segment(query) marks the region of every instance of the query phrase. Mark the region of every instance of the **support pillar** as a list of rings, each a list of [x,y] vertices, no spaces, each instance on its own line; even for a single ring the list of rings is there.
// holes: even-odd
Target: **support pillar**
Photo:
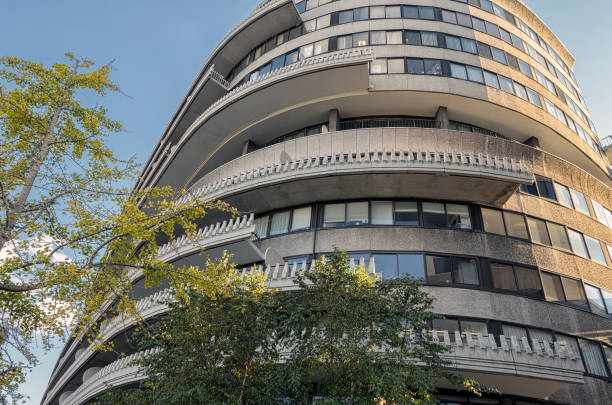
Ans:
[[[333,109],[329,111],[328,132],[333,132],[337,131],[337,126],[339,119],[339,112],[337,109]]]
[[[448,112],[447,107],[443,106],[439,106],[438,110],[436,114],[435,119],[439,124],[441,129],[449,129],[449,123]]]

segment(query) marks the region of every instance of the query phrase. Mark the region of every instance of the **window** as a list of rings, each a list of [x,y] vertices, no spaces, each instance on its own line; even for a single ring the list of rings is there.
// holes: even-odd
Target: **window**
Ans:
[[[402,44],[403,40],[402,35],[403,37],[402,31],[387,31],[386,34],[387,42],[385,43],[390,44]]]
[[[341,36],[337,37],[337,49],[340,50],[344,49],[351,48],[353,47],[353,43],[352,39],[353,39],[352,35],[348,35],[344,36]]]
[[[542,272],[541,274],[544,291],[547,300],[555,302],[565,302],[565,297],[564,295],[560,277],[556,275],[549,273]]]
[[[425,73],[423,60],[419,59],[407,59],[407,64],[406,62],[407,69],[407,73],[412,74],[423,74]]]
[[[565,227],[561,225],[549,222],[547,222],[548,229],[552,245],[552,246],[563,249],[567,250],[571,250],[569,241]]]
[[[384,31],[371,31],[370,34],[370,44],[374,45],[385,44],[386,44],[386,32]]]
[[[344,226],[345,222],[345,204],[326,204],[324,207],[324,220],[323,227],[327,228]]]
[[[468,80],[480,83],[484,83],[484,79],[482,70],[479,68],[471,66],[467,66]]]
[[[422,203],[423,211],[423,216],[424,226],[427,227],[441,228],[446,227],[446,219],[445,208],[443,203],[435,203],[425,202]]]
[[[316,42],[314,45],[314,55],[318,55],[319,54],[328,52],[328,39],[327,39]]]
[[[606,314],[606,309],[605,305],[600,289],[594,286],[588,284],[584,284],[586,295],[592,311],[601,314]]]
[[[580,357],[580,352],[577,340],[576,338],[556,333],[555,338],[559,345],[575,355],[575,356]]]
[[[490,35],[500,38],[500,34],[499,27],[495,24],[485,21],[486,32]]]
[[[285,61],[285,65],[289,65],[294,63],[298,61],[299,56],[299,52],[297,51],[293,51],[293,52],[286,54]]]
[[[438,46],[437,37],[437,33],[431,32],[421,32],[421,39],[422,45],[427,46],[432,46],[436,47]]]
[[[512,33],[511,34],[512,42],[513,46],[514,46],[524,52],[525,52],[524,45],[523,47],[523,42],[519,37]]]
[[[317,18],[317,29],[322,29],[330,26],[331,22],[331,14],[328,14]]]
[[[383,74],[387,73],[387,65],[386,60],[382,59],[377,59],[379,60],[375,60],[370,63],[370,69],[372,74]]]
[[[418,6],[418,10],[419,14],[419,18],[422,19],[435,20],[435,16],[433,7]]]
[[[549,236],[547,230],[546,224],[544,221],[530,217],[527,217],[527,222],[532,241],[538,243],[550,246],[551,244]]]
[[[300,59],[302,60],[313,56],[314,46],[313,44],[309,44],[311,45],[306,45],[301,47],[300,50]]]
[[[425,59],[424,62],[425,70],[425,74],[432,75],[436,75],[441,76],[442,74],[442,64],[440,60],[429,59]]]
[[[423,255],[419,254],[398,254],[398,263],[399,277],[403,277],[408,275],[415,279],[423,279],[425,274],[424,268],[424,264]]]
[[[409,45],[414,45],[418,46],[421,45],[421,35],[419,31],[405,31],[405,43]]]
[[[478,285],[479,283],[479,279],[476,261],[475,259],[467,258],[459,258],[455,257],[452,261],[453,265],[453,278],[455,283],[463,284]]]
[[[561,277],[563,288],[565,295],[566,302],[576,305],[581,306],[586,306],[586,298],[582,284],[579,280],[572,279],[565,277]]]
[[[479,285],[479,280],[476,259],[468,258],[437,256],[428,255],[426,258],[427,277],[430,282],[446,284],[453,283]]]
[[[516,82],[514,82],[514,84],[516,95],[525,100],[528,100],[527,91],[526,93],[526,88],[522,85]]]
[[[584,239],[585,239],[589,254],[591,259],[596,261],[604,265],[607,264],[606,260],[600,241],[584,234]]]
[[[294,231],[308,229],[310,228],[311,218],[311,207],[310,206],[306,207],[300,208],[293,210],[291,230]]]
[[[393,203],[390,201],[372,201],[372,224],[377,225],[393,225]]]
[[[582,234],[573,230],[568,229],[568,234],[571,244],[573,252],[579,255],[584,257],[589,258],[589,254],[588,254],[584,239]]]
[[[553,183],[551,179],[539,176],[536,175],[536,182],[539,196],[550,199],[557,200],[554,187]]]
[[[401,18],[401,10],[400,6],[387,6],[385,11],[386,17],[387,18],[389,19],[394,18]]]
[[[501,75],[498,75],[499,80],[501,89],[509,93],[514,94],[514,88],[513,83],[511,79]]]
[[[347,221],[346,223],[348,226],[368,224],[368,202],[353,202],[346,204],[346,215]]]
[[[491,263],[491,275],[494,288],[498,289],[516,291],[517,289],[516,282],[514,274],[513,266],[511,265],[496,263]]]
[[[255,219],[255,235],[259,238],[265,238],[268,234],[269,216],[263,216],[265,217],[260,217]]]
[[[473,28],[479,31],[484,32],[486,33],[486,29],[484,21],[480,19],[473,17],[472,16],[472,20]]]
[[[590,210],[586,199],[584,195],[576,190],[570,189],[570,191],[575,209],[585,214],[590,216]]]
[[[376,19],[385,18],[385,7],[383,6],[374,6],[370,7],[370,18],[372,19]]]
[[[457,21],[459,25],[467,26],[468,27],[472,27],[472,22],[471,17],[467,14],[466,14],[458,12],[456,13],[457,19]]]
[[[451,72],[451,76],[455,78],[466,80],[467,80],[467,74],[465,66],[453,63],[450,63]]]
[[[466,38],[461,38],[461,42],[463,51],[468,52],[473,54],[477,54],[478,52],[477,48],[476,41]]]
[[[610,226],[608,222],[608,218],[610,217],[609,211],[596,201],[592,199],[591,200],[591,201],[596,218],[605,225]]]
[[[487,86],[493,87],[499,89],[500,87],[497,74],[490,72],[485,70],[484,72],[485,82]]]
[[[353,45],[354,47],[358,47],[367,46],[368,44],[368,32],[363,32],[361,33],[357,33],[353,34]]]
[[[574,208],[570,194],[569,189],[565,186],[562,185],[558,183],[555,183],[555,188],[559,203],[560,203],[565,206],[573,209]]]
[[[410,19],[418,19],[418,8],[415,6],[402,6],[402,14],[403,18]]]
[[[456,50],[460,51],[462,50],[461,43],[460,39],[458,37],[446,35],[445,37],[446,45],[447,48]]]
[[[404,59],[389,59],[387,60],[388,68],[388,72],[389,74],[393,74],[404,73],[405,71],[405,66],[404,68],[405,63]]]
[[[398,225],[419,226],[418,210],[417,207],[417,202],[409,201],[404,201],[400,202],[396,202],[395,207],[394,216],[395,224]]]
[[[270,230],[269,234],[270,236],[282,234],[288,232],[289,226],[290,215],[291,211],[284,211],[277,213],[273,214],[270,225]]]
[[[586,367],[586,372],[589,374],[595,375],[603,377],[608,377],[608,373],[605,362],[600,345],[597,343],[583,339],[578,339],[579,344],[583,357]]]
[[[507,212],[503,212],[508,236],[524,239],[528,240],[528,233],[526,225],[524,216],[518,214]]]
[[[457,24],[457,17],[455,13],[456,12],[445,10],[441,10],[442,17],[442,21],[453,24]]]
[[[353,20],[356,21],[366,20],[369,18],[368,7],[362,7],[354,10],[353,16]]]
[[[276,70],[284,66],[284,63],[285,55],[281,55],[273,59],[271,63],[272,63],[271,70]]]
[[[490,46],[485,44],[481,42],[477,42],[477,47],[478,55],[490,59],[492,59],[492,55]]]
[[[427,279],[429,282],[440,283],[445,283],[449,284],[452,282],[451,269],[451,261],[449,257],[438,256],[434,256],[426,255],[426,261]]]
[[[338,12],[338,23],[341,24],[348,23],[353,21],[353,10],[347,10],[343,11]]]
[[[481,208],[482,217],[483,219],[484,231],[500,235],[506,235],[502,213],[502,211],[483,208]]]
[[[539,94],[535,91],[529,88],[527,88],[528,97],[530,102],[541,108],[542,108],[542,105],[541,100]]]
[[[492,56],[494,60],[503,64],[507,64],[506,56],[504,51],[500,49],[493,47],[491,47]]]
[[[373,254],[372,256],[374,257],[376,269],[376,273],[381,274],[383,280],[390,279],[398,277],[398,271],[397,256],[394,254]]]
[[[485,338],[485,342],[489,341],[488,340],[488,331],[487,324],[484,322],[463,320],[460,320],[461,333],[466,334],[470,334],[473,339],[477,339],[479,334]]]
[[[543,293],[542,286],[540,279],[539,271],[536,269],[519,266],[515,266],[516,278],[518,282],[518,287],[519,291],[525,294],[530,295],[543,297]]]
[[[609,292],[605,290],[601,290],[602,296],[608,312],[608,314],[612,314],[612,292]]]
[[[471,223],[470,218],[469,209],[467,205],[452,204],[446,204],[447,216],[447,226],[451,228],[466,229],[471,229]]]
[[[509,32],[500,27],[499,26],[500,36],[501,34],[501,39],[506,42],[511,44],[511,37]]]
[[[524,61],[519,59],[518,61],[520,70],[522,73],[531,78],[533,78],[533,77],[530,65],[525,62]]]

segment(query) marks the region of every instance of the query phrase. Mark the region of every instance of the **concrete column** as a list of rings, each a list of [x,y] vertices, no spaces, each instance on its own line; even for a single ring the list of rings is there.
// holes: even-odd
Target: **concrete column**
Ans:
[[[339,112],[337,109],[333,109],[329,111],[329,115],[328,128],[329,132],[333,132],[337,131],[337,124],[339,120]]]
[[[534,136],[531,137],[525,141],[524,140],[524,144],[532,147],[539,148],[540,146],[538,138]]]
[[[443,106],[439,106],[435,118],[436,122],[437,120],[440,124],[440,128],[443,129],[449,129],[449,123],[448,112],[447,107]]]
[[[242,155],[245,155],[257,149],[257,145],[254,143],[249,139],[245,141],[244,141],[242,149]]]

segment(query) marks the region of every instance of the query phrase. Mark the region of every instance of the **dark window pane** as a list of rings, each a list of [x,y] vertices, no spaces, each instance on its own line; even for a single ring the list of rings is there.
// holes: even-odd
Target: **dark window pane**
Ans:
[[[442,65],[440,60],[428,59],[427,58],[424,62],[425,68],[425,74],[432,75],[442,75]]]
[[[338,15],[338,23],[341,24],[348,23],[353,21],[353,10],[348,10],[344,11],[340,11]]]
[[[472,24],[471,17],[467,14],[457,12],[456,14],[457,16],[457,21],[459,25],[467,26],[468,27],[472,27]]]
[[[473,54],[477,54],[478,52],[477,48],[476,41],[466,38],[461,38],[461,42],[463,51],[468,52]]]
[[[425,202],[422,203],[423,211],[423,216],[424,226],[427,227],[443,228],[447,226],[445,210],[444,204],[440,203],[433,203]]]
[[[419,59],[407,59],[407,73],[412,74],[424,74],[425,72],[424,64],[423,60]]]
[[[394,278],[398,278],[397,256],[394,254],[374,254],[375,265],[376,273],[382,275],[383,280]]]
[[[401,225],[418,226],[419,224],[417,202],[408,201],[406,202],[396,202],[395,205],[394,220],[396,225]]]
[[[606,363],[603,356],[599,343],[594,342],[583,339],[578,339],[581,351],[582,351],[584,361],[585,361],[587,373],[595,375],[604,377],[608,377],[608,372],[606,367]]]
[[[438,46],[437,33],[431,32],[421,32],[421,37],[422,45],[427,46],[431,46],[436,47]]]
[[[538,196],[538,192],[537,188],[536,183],[531,183],[533,184],[525,184],[521,185],[520,189],[524,192],[535,196]]]
[[[515,266],[515,271],[518,282],[518,288],[520,292],[527,294],[532,295],[543,296],[540,278],[538,269],[527,268],[519,266]]]
[[[460,51],[462,50],[461,43],[460,39],[458,37],[446,35],[445,37],[446,45],[447,48],[456,50]]]
[[[452,265],[453,263],[453,277],[455,282],[461,284],[479,285],[479,278],[478,274],[477,263],[475,259],[463,258],[453,258]]]
[[[545,295],[547,300],[557,302],[564,302],[565,298],[562,287],[560,277],[556,275],[542,272],[541,276]]]
[[[486,32],[486,28],[483,20],[473,17],[472,16],[472,20],[473,28],[479,31],[487,33]]]
[[[478,55],[489,59],[492,59],[491,47],[490,46],[480,42],[477,42],[477,47]]]
[[[451,269],[451,262],[449,257],[433,256],[428,255],[426,258],[427,280],[434,283],[444,283],[449,284],[452,282]]]
[[[403,18],[412,19],[418,19],[418,8],[414,6],[403,6],[402,9],[402,14]]]
[[[504,212],[504,217],[508,236],[516,237],[523,239],[528,239],[528,234],[524,217],[521,215],[508,212]]]
[[[456,15],[454,11],[444,10],[442,10],[442,21],[453,24],[457,24],[457,19]]]
[[[368,11],[368,7],[362,7],[354,10],[353,18],[355,22],[356,21],[366,20],[369,18]]]
[[[502,211],[483,208],[482,207],[481,211],[483,219],[484,228],[485,232],[496,233],[494,234],[504,235],[506,234],[503,220],[502,215]]]
[[[513,266],[504,264],[496,263],[491,263],[491,274],[493,283],[493,287],[499,289],[517,291],[516,283],[514,275]]]
[[[425,279],[424,264],[424,260],[423,255],[419,254],[399,254],[398,257],[399,273],[399,277],[403,277],[408,275],[415,279]]]
[[[500,34],[499,27],[495,24],[494,24],[487,21],[485,23],[486,28],[486,32],[490,35],[500,38]]]
[[[419,31],[406,31],[405,34],[405,43],[409,45],[421,45],[421,36]]]
[[[434,20],[435,18],[434,11],[433,7],[429,7],[422,6],[418,7],[419,14],[419,18],[422,19]]]
[[[433,319],[432,322],[432,329],[443,331],[445,330],[448,331],[452,338],[454,338],[454,331],[460,331],[459,325],[459,321],[455,319]]]
[[[540,196],[546,198],[556,200],[556,195],[552,181],[549,179],[537,176],[536,179],[537,186]]]
[[[530,217],[527,217],[527,222],[531,238],[532,241],[538,243],[550,246],[551,244],[547,231],[546,223],[544,221]]]
[[[453,204],[446,204],[447,218],[447,226],[452,228],[465,229],[472,229],[469,211],[469,207],[467,205]]]
[[[572,279],[565,277],[561,277],[562,284],[564,289],[566,300],[569,303],[582,306],[586,306],[586,297],[584,291],[582,287],[582,283],[578,280]]]

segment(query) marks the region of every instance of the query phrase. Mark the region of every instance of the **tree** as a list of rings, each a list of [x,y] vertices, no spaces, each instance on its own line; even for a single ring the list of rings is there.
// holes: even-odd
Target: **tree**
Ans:
[[[0,261],[0,403],[21,398],[16,388],[37,360],[29,346],[34,338],[40,337],[47,348],[51,337],[65,335],[67,329],[78,337],[96,333],[97,311],[108,299],[116,299],[119,312],[134,312],[134,307],[127,294],[132,287],[125,269],[134,268],[143,271],[150,285],[168,278],[179,292],[182,284],[199,285],[201,270],[193,267],[177,269],[157,260],[158,241],[171,240],[179,233],[192,237],[197,229],[196,222],[210,210],[217,209],[236,213],[220,202],[203,202],[193,198],[176,200],[185,191],[166,188],[132,190],[126,185],[136,179],[137,167],[133,159],[119,160],[107,144],[109,135],[120,132],[121,124],[109,118],[106,109],[97,103],[87,107],[83,99],[95,100],[119,89],[110,79],[111,65],[96,66],[92,61],[67,54],[69,64],[58,63],[49,67],[16,58],[2,57],[0,64]],[[75,315],[79,315],[77,321],[67,322]]]
[[[444,379],[459,387],[478,393],[480,389],[476,383],[447,371],[441,356],[446,349],[433,341],[423,332],[437,315],[431,312],[432,298],[420,289],[420,282],[407,278],[388,280],[375,279],[362,267],[350,269],[347,253],[336,250],[328,257],[316,261],[314,268],[298,276],[295,289],[287,291],[265,289],[261,276],[233,284],[237,289],[228,295],[213,297],[191,290],[188,300],[170,312],[166,321],[149,330],[145,329],[139,340],[142,349],[157,347],[163,349],[140,363],[149,377],[139,390],[110,392],[98,400],[100,404],[268,404],[272,403],[310,404],[315,396],[321,404],[435,404],[436,383]]]

